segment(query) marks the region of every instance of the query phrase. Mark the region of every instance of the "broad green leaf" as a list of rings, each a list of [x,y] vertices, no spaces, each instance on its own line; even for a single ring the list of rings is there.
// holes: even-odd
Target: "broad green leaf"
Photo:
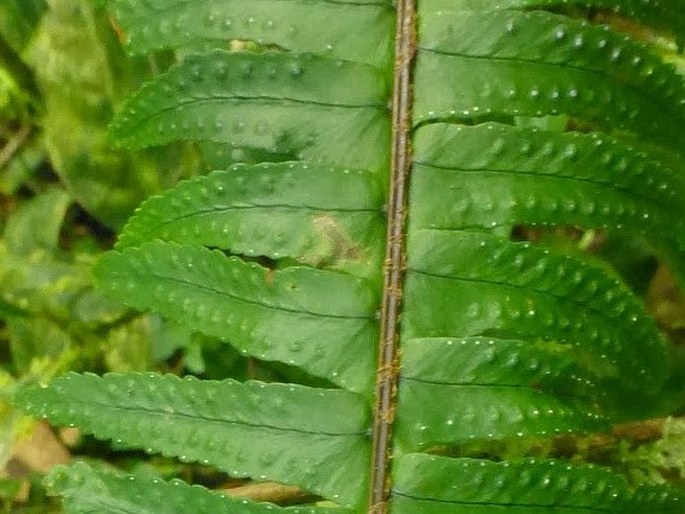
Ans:
[[[35,36],[35,40],[26,53],[26,60],[33,71],[42,96],[45,111],[41,120],[46,146],[52,166],[75,200],[111,228],[121,226],[141,200],[160,189],[165,182],[160,176],[158,165],[150,157],[114,151],[106,137],[106,129],[116,106],[123,96],[139,85],[149,72],[147,60],[127,61],[123,52],[117,45],[116,39],[103,10],[88,0],[61,0],[50,2]],[[159,162],[164,164],[165,152],[156,150],[155,155]]]
[[[400,382],[399,407],[396,427],[398,442],[404,450],[413,451],[436,445],[456,444],[476,440],[500,440],[517,437],[543,436],[565,432],[580,432],[603,429],[607,419],[589,402],[583,402],[567,396],[576,389],[587,391],[593,387],[592,379],[569,356],[572,349],[558,345],[477,337],[456,339],[438,338],[409,340],[404,343]]]
[[[370,66],[344,61],[333,61],[314,55],[303,55],[234,53],[216,50],[206,54],[190,56],[159,79],[145,87],[127,102],[111,128],[112,136],[125,146],[138,147],[166,143],[178,139],[210,141],[289,155],[298,160],[320,161],[374,171],[384,169],[387,164],[390,133],[390,125],[386,106],[389,87],[385,75]]]
[[[73,317],[80,322],[90,326],[110,324],[115,322],[124,316],[126,312],[126,308],[120,303],[115,301],[96,290],[92,289],[92,278],[90,274],[90,267],[88,266],[84,271],[86,275],[84,278],[85,286],[84,290],[80,291],[72,306],[73,310]]]
[[[391,58],[394,15],[390,0],[338,1],[317,0],[306,2],[299,0],[221,0],[212,2],[179,0],[162,1],[136,0],[115,0],[113,4],[117,18],[123,26],[126,42],[132,52],[142,53],[161,48],[207,44],[226,47],[231,40],[252,40],[261,45],[273,45],[296,52],[317,52],[328,57],[363,62],[384,67]],[[319,28],[323,26],[328,27],[324,32]],[[155,21],[150,24],[151,16]]]
[[[4,234],[4,239],[9,251],[19,256],[26,256],[38,250],[49,252],[57,251],[60,230],[68,207],[71,201],[66,192],[58,189],[53,189],[38,196],[23,204],[18,211],[13,214],[6,223]]]
[[[455,459],[417,454],[411,454],[398,459],[395,469],[395,484],[393,488],[393,514],[473,514],[499,512],[522,514],[570,514],[580,512],[621,514],[643,512],[662,514],[679,512],[685,504],[685,498],[678,491],[658,488],[637,491],[629,487],[625,479],[610,472],[606,469],[589,465],[573,466],[560,461],[542,461],[500,462],[466,459]]]
[[[406,312],[403,321],[404,338],[427,337],[456,337],[492,333],[511,334],[517,337],[538,338],[574,345],[583,363],[596,375],[621,381],[624,387],[647,392],[656,390],[665,378],[667,357],[665,341],[652,320],[645,315],[640,304],[621,283],[607,276],[602,270],[564,256],[559,256],[527,243],[512,243],[483,234],[465,232],[424,230],[411,233],[408,249],[408,273],[406,283]]]
[[[659,161],[659,156],[636,150],[617,139],[597,133],[583,134],[576,132],[563,133],[524,127],[517,127],[496,123],[486,123],[473,126],[456,126],[440,123],[419,128],[416,135],[414,160],[416,164],[456,170],[465,174],[471,172],[516,173],[544,176],[569,181],[567,185],[574,185],[573,179],[623,192],[634,197],[634,201],[644,198],[648,208],[655,211],[661,206],[679,213],[685,209],[678,200],[685,186],[685,181],[680,173]],[[602,210],[587,209],[587,216],[609,216]],[[647,222],[651,216],[641,216]]]
[[[4,0],[0,6],[0,37],[4,38],[15,53],[20,54],[28,44],[47,7],[45,0]]]
[[[375,343],[377,332],[375,316],[377,297],[365,280],[340,273],[297,267],[274,271],[202,247],[184,246],[156,241],[105,256],[96,268],[96,279],[114,297],[130,306],[140,309],[151,309],[203,333],[223,338],[244,353],[266,360],[275,360],[300,367],[313,375],[325,378],[338,385],[359,392],[370,392],[375,366]]]
[[[121,475],[110,471],[96,470],[84,463],[80,462],[68,467],[64,466],[57,467],[44,479],[50,494],[63,496],[63,507],[67,514],[186,514],[191,505],[194,514],[332,514],[337,513],[344,514],[344,511],[321,508],[281,508],[271,504],[260,504],[247,500],[232,498],[226,494],[211,491],[199,486],[190,486],[179,480],[168,481],[135,475]]]
[[[678,151],[685,142],[685,121],[683,85],[672,68],[664,66],[654,67],[655,58],[628,39],[615,38],[612,42],[603,30],[543,14],[481,15],[481,22],[471,21],[471,26],[479,28],[471,37],[455,37],[451,31],[464,32],[450,26],[464,15],[456,12],[428,17],[426,30],[446,34],[418,51],[415,70],[416,96],[414,108],[415,123],[452,119],[478,119],[493,113],[510,116],[536,116],[564,114],[595,124],[604,129],[611,125],[613,131],[627,131],[637,134],[639,138],[668,146]],[[468,44],[473,38],[482,36],[483,28],[493,35],[492,44]],[[500,49],[510,41],[517,57],[512,59],[509,49]],[[607,53],[607,57],[591,59],[595,49]],[[627,79],[626,69],[631,69],[635,79]],[[431,20],[437,20],[435,29],[429,25]],[[648,87],[641,86],[646,81],[655,85]]]
[[[479,119],[496,111],[508,116],[535,116],[567,114],[584,121],[598,124],[602,128],[612,125],[619,130],[634,132],[639,138],[680,149],[685,142],[681,121],[662,109],[655,109],[651,100],[597,74],[564,66],[525,61],[503,61],[494,66],[489,59],[438,54],[424,51],[419,53],[416,66],[417,93],[415,119],[416,124],[451,119]],[[460,84],[458,89],[452,84]]]
[[[400,380],[401,391],[397,425],[397,444],[402,450],[413,451],[428,450],[437,446],[456,445],[474,441],[499,441],[518,438],[543,437],[562,434],[596,432],[608,428],[607,418],[590,404],[561,398],[557,395],[541,392],[534,387],[469,384],[439,384],[414,380]],[[436,397],[441,399],[440,404],[433,401]]]
[[[659,0],[430,0],[430,10],[439,10],[496,11],[508,9],[524,9],[529,10],[551,8],[570,8],[589,9],[596,8],[618,16],[634,18],[657,28],[663,28],[676,35],[681,35],[685,25],[685,3],[681,0],[673,0],[666,2]]]
[[[294,385],[252,382],[183,380],[173,375],[161,376],[150,374],[107,375],[102,378],[91,374],[79,375],[71,373],[56,379],[47,387],[35,386],[22,389],[16,398],[33,415],[46,418],[57,424],[74,424],[102,439],[112,439],[128,447],[142,447],[154,452],[177,456],[184,461],[195,461],[214,466],[236,477],[252,477],[258,480],[274,480],[289,484],[296,484],[350,506],[358,504],[365,496],[365,477],[369,459],[367,431],[369,423],[367,405],[357,395],[341,390],[320,390]]]
[[[150,335],[149,321],[144,318],[138,318],[127,324],[118,326],[110,330],[103,345],[104,357],[108,370],[119,373],[135,371],[143,371],[149,368],[151,360]]]
[[[69,317],[72,303],[80,292],[90,284],[89,275],[90,263],[86,260],[79,262],[69,262],[65,259],[60,259],[45,251],[37,251],[27,256],[13,254],[0,241],[0,293],[5,301],[21,311],[35,313],[46,311],[60,317]]]
[[[117,243],[117,249],[123,249],[156,238],[191,245],[203,245],[250,257],[265,256],[274,259],[291,258],[312,266],[355,271],[376,277],[381,257],[384,224],[381,213],[382,193],[372,174],[299,163],[283,163],[256,167],[243,165],[183,184],[163,195],[146,201],[127,224]]]
[[[589,395],[593,397],[602,394],[597,389],[597,379],[582,368],[582,359],[572,345],[556,344],[546,341],[530,341],[474,336],[473,337],[408,339],[403,345],[401,379],[438,383],[512,386],[534,385],[537,389]]]
[[[243,148],[231,146],[231,143],[216,143],[209,141],[199,141],[197,145],[202,155],[203,161],[208,169],[215,170],[224,170],[236,164],[257,164],[274,162],[287,162],[293,160],[291,155],[271,152],[256,148]]]
[[[623,88],[639,90],[649,97],[654,108],[678,114],[682,117],[685,113],[685,85],[673,66],[666,63],[647,46],[633,41],[621,34],[608,31],[603,27],[589,25],[586,21],[572,20],[567,17],[538,11],[521,13],[514,11],[455,13],[447,11],[429,12],[422,15],[420,30],[423,35],[420,44],[421,50],[457,56],[498,59],[514,61],[542,62],[604,75],[620,83]],[[478,25],[479,31],[470,30]]]
[[[534,225],[578,225],[585,228],[606,228],[634,233],[643,236],[662,252],[675,271],[681,273],[685,246],[683,238],[683,207],[680,200],[685,194],[685,183],[680,175],[653,156],[622,145],[617,140],[599,135],[565,134],[494,124],[484,124],[468,127],[445,124],[436,124],[419,128],[416,137],[411,199],[419,206],[412,211],[411,223],[413,228],[462,229],[493,229],[521,224]],[[444,203],[429,202],[436,189],[443,191]]]
[[[34,359],[46,358],[55,360],[71,346],[72,342],[69,334],[57,324],[47,319],[38,317],[13,317],[5,321],[10,334],[10,345],[13,367],[18,376],[29,372]]]

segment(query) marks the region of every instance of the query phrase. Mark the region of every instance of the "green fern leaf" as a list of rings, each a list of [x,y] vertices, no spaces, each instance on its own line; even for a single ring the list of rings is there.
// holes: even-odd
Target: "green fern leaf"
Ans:
[[[564,433],[602,430],[606,424],[605,416],[593,406],[593,401],[577,400],[579,393],[573,389],[584,389],[592,399],[592,378],[573,362],[568,348],[561,346],[552,350],[549,343],[535,345],[529,342],[504,340],[494,338],[473,337],[457,339],[436,338],[407,341],[403,348],[403,366],[400,376],[400,408],[395,433],[403,451],[418,451],[437,446],[460,444],[476,440],[501,440]],[[574,380],[573,384],[559,384],[563,381]],[[443,398],[437,403],[434,398]]]
[[[152,478],[132,475],[122,476],[109,471],[96,470],[84,463],[78,463],[69,467],[62,466],[55,468],[45,480],[49,493],[64,497],[64,509],[69,514],[101,514],[105,512],[116,512],[120,514],[180,514],[188,512],[188,506],[192,506],[194,514],[322,514],[345,513],[341,509],[311,508],[282,508],[269,504],[259,504],[245,500],[231,498],[224,494],[211,492],[199,486],[190,486],[179,480],[168,482]],[[130,497],[130,501],[122,500]]]
[[[244,353],[301,367],[311,374],[358,392],[370,393],[375,366],[374,343],[378,336],[375,319],[377,297],[366,281],[343,274],[300,267],[293,267],[275,271],[200,247],[182,246],[156,241],[105,256],[96,270],[97,277],[112,296],[139,309],[154,308],[196,330],[215,336],[225,338]]]
[[[624,37],[614,36],[602,29],[545,13],[485,13],[472,16],[448,16],[439,12],[424,17],[423,33],[436,34],[427,47],[420,45],[416,63],[415,78],[416,96],[414,118],[418,124],[444,119],[479,119],[494,112],[509,116],[536,116],[564,114],[617,131],[633,132],[646,140],[680,149],[685,144],[683,90],[682,80],[673,69],[662,65],[653,67],[657,57]],[[470,37],[464,38],[465,28],[460,23],[481,28]],[[478,44],[468,44],[477,37]]]
[[[506,507],[506,512],[526,514],[559,513],[568,514],[580,512],[625,514],[631,512],[678,512],[685,504],[685,498],[665,491],[657,497],[648,499],[639,491],[631,490],[626,481],[602,468],[591,466],[573,467],[559,461],[530,461],[498,463],[468,459],[454,459],[417,454],[412,454],[401,458],[397,466],[394,493],[393,513],[406,514],[418,512],[429,514],[475,514],[496,512]],[[450,477],[463,476],[467,478],[456,485]]]
[[[603,378],[623,378],[626,386],[648,391],[662,382],[666,371],[666,346],[654,323],[644,315],[640,304],[623,286],[598,269],[562,256],[557,256],[526,243],[503,242],[499,239],[466,232],[414,231],[409,247],[409,270],[406,286],[406,311],[402,334],[407,337],[470,335],[493,331],[545,338],[574,345],[583,356],[584,365]],[[452,307],[457,297],[462,307],[456,310]],[[457,261],[454,257],[457,248],[461,258]]]
[[[681,35],[685,26],[685,5],[682,0],[675,0],[665,3],[659,0],[431,0],[431,9],[438,11],[442,10],[483,11],[493,11],[513,9],[529,10],[538,9],[570,9],[574,8],[585,9],[596,9],[623,17],[634,18],[653,27],[667,30],[676,35]]]
[[[301,485],[312,491],[350,505],[357,504],[360,494],[359,478],[364,476],[368,467],[369,453],[367,437],[368,413],[364,402],[354,394],[339,390],[312,389],[294,385],[276,384],[200,381],[196,379],[183,380],[171,375],[161,377],[153,374],[108,375],[104,376],[68,374],[39,392],[34,389],[24,389],[18,398],[34,416],[47,417],[56,423],[77,425],[101,439],[116,439],[126,447],[142,447],[149,451],[178,456],[183,460],[213,465],[238,477],[251,477]]]
[[[653,154],[637,151],[613,138],[595,134],[563,133],[495,124],[484,124],[470,127],[435,124],[420,128],[416,133],[413,193],[418,205],[410,221],[415,228],[460,229],[495,229],[522,224],[546,226],[553,225],[575,225],[583,227],[599,227],[628,232],[647,239],[656,247],[681,278],[685,245],[682,234],[683,206],[680,200],[685,194],[683,179],[675,170],[664,164]],[[437,204],[425,201],[437,189],[443,191],[446,202]]]
[[[114,0],[116,16],[126,28],[126,42],[133,53],[143,53],[160,48],[193,46],[207,44],[221,45],[230,40],[250,40],[262,45],[273,45],[296,52],[318,52],[328,57],[379,65],[383,65],[391,58],[392,48],[390,35],[394,24],[394,13],[389,0],[358,0],[354,1],[334,0],[317,0],[309,2],[294,0],[222,0],[209,3],[201,0],[144,1],[138,0]],[[326,31],[319,31],[320,26],[329,27]],[[152,17],[154,24],[149,24]]]
[[[258,167],[239,165],[225,172],[217,172],[195,181],[189,181],[161,196],[152,198],[142,205],[120,235],[116,248],[123,249],[155,238],[191,245],[203,245],[250,257],[265,256],[275,260],[289,258],[312,266],[344,270],[377,278],[376,271],[380,263],[385,224],[379,208],[383,201],[381,188],[372,174],[298,163],[266,164]]]
[[[112,136],[126,146],[137,147],[165,143],[180,139],[187,139],[229,143],[233,147],[253,147],[307,161],[324,160],[339,165],[371,170],[386,169],[390,134],[390,126],[386,106],[389,87],[384,76],[371,66],[344,61],[332,61],[315,55],[255,54],[216,50],[206,54],[190,56],[163,76],[160,81],[148,84],[125,105],[123,115],[112,126]]]

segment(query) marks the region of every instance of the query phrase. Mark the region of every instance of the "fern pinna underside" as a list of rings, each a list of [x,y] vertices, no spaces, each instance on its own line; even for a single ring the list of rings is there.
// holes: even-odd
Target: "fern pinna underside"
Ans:
[[[95,271],[102,288],[136,309],[155,311],[196,331],[220,338],[247,356],[298,370],[292,383],[212,381],[151,374],[67,376],[22,390],[16,398],[29,412],[124,445],[207,464],[235,476],[292,484],[336,505],[287,508],[238,500],[195,486],[112,474],[81,465],[55,470],[49,481],[71,512],[161,513],[386,512],[394,514],[501,513],[673,513],[685,510],[685,494],[660,486],[637,486],[604,467],[525,457],[503,461],[494,449],[488,458],[470,458],[468,449],[518,445],[567,433],[584,434],[648,413],[672,372],[671,349],[638,298],[608,265],[590,257],[511,238],[513,227],[575,226],[646,241],[682,282],[685,277],[685,185],[681,158],[685,142],[685,84],[669,61],[685,31],[685,2],[650,0],[424,0],[401,21],[391,0],[113,0],[116,17],[132,53],[178,48],[181,61],[130,99],[111,126],[117,142],[131,148],[196,140],[215,171],[144,202]],[[393,120],[393,77],[412,71],[411,156],[402,288],[383,287],[387,239],[389,180],[399,128]],[[389,295],[402,300],[397,357],[378,366],[380,327],[388,313],[380,305]],[[375,384],[391,377],[388,409],[378,413]],[[410,37],[412,62],[394,57],[395,38]],[[393,423],[392,438],[372,446],[373,427]],[[377,484],[378,467],[390,460],[392,474]]]

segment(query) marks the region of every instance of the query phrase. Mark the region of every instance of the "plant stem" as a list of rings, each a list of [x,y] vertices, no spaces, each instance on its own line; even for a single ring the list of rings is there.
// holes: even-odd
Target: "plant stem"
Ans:
[[[244,485],[223,490],[229,495],[236,498],[244,498],[259,502],[268,502],[283,505],[299,504],[313,498],[300,488],[293,486],[288,486],[272,482],[264,482]]]
[[[415,0],[398,0],[396,8],[397,24],[394,72],[394,87],[392,103],[393,139],[392,147],[388,213],[388,227],[386,243],[386,254],[381,312],[380,335],[374,417],[371,478],[370,485],[369,514],[385,514],[388,510],[390,483],[391,432],[395,413],[399,366],[397,348],[399,341],[398,329],[402,303],[402,294],[405,264],[405,232],[409,175],[411,164],[412,65],[416,49],[416,28]]]

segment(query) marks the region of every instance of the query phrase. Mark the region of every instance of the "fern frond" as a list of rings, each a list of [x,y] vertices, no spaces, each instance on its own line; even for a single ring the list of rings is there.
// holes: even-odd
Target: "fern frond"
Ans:
[[[644,491],[631,489],[625,480],[603,468],[590,465],[572,466],[560,461],[546,461],[496,462],[470,459],[455,459],[417,454],[410,454],[398,460],[393,491],[393,514],[474,514],[500,512],[524,514],[570,514],[580,512],[620,514],[653,512],[670,513],[681,512],[685,505],[685,497],[663,489],[653,497],[644,496]],[[453,477],[466,477],[455,483]]]
[[[437,10],[488,11],[495,11],[513,9],[527,10],[544,9],[562,9],[577,8],[583,10],[598,9],[610,14],[627,18],[633,18],[652,27],[665,30],[678,37],[683,34],[685,27],[685,3],[681,0],[674,0],[667,2],[660,0],[431,0],[431,9]]]
[[[684,500],[669,488],[636,488],[606,469],[551,460],[498,462],[448,457],[470,442],[512,443],[561,434],[597,431],[642,409],[646,415],[670,377],[670,348],[638,298],[600,259],[510,240],[516,225],[599,228],[648,242],[685,282],[683,146],[685,142],[685,82],[661,54],[676,46],[643,44],[613,26],[637,22],[676,34],[685,29],[685,3],[649,0],[433,0],[419,5],[414,83],[413,126],[392,127],[389,44],[394,16],[389,0],[292,0],[116,0],[132,52],[181,47],[183,60],[131,99],[112,125],[112,137],[132,149],[181,139],[241,152],[256,160],[301,161],[234,167],[185,183],[143,205],[96,269],[97,282],[116,298],[137,309],[152,310],[197,331],[219,337],[247,355],[295,366],[339,389],[312,389],[301,385],[186,381],[172,377],[71,375],[44,388],[25,388],[17,398],[30,412],[122,443],[213,465],[236,476],[294,484],[362,513],[366,491],[390,488],[391,514],[504,513],[680,513]],[[407,280],[384,290],[384,298],[402,302],[398,359],[392,360],[393,330],[383,332],[381,365],[375,363],[380,326],[394,325],[384,306],[378,319],[383,204],[391,158],[391,132],[413,131],[411,148],[393,145],[394,156],[411,155],[411,184],[390,199],[409,194],[406,251],[385,263]],[[388,385],[386,401],[371,424],[371,393],[374,379]],[[369,473],[371,434],[395,421],[395,433],[373,451],[374,472]],[[254,52],[216,50],[228,38],[250,38]],[[391,459],[396,464],[392,485],[376,471]],[[402,245],[395,229],[385,242],[394,250]],[[411,40],[413,27],[400,27],[400,40]],[[397,64],[406,79],[410,66],[399,55]],[[393,206],[391,220],[404,219],[403,208]],[[621,396],[628,396],[637,407],[628,412]],[[590,23],[594,13],[613,27]],[[329,35],[320,27],[338,24]],[[222,167],[234,157],[214,160]]]
[[[346,391],[314,389],[293,385],[252,382],[183,380],[173,375],[160,376],[152,374],[107,375],[100,377],[90,374],[80,375],[71,373],[57,379],[47,388],[36,386],[23,389],[17,399],[36,417],[45,417],[58,424],[77,426],[101,439],[114,439],[128,447],[136,447],[214,466],[237,477],[250,477],[299,485],[344,504],[355,505],[364,497],[364,484],[359,481],[367,472],[369,459],[368,430],[368,409],[360,397]]]
[[[607,419],[601,410],[593,406],[594,400],[583,401],[578,399],[578,389],[593,393],[593,378],[573,361],[570,348],[558,345],[477,337],[459,339],[439,338],[407,340],[403,346],[403,366],[400,375],[400,407],[396,425],[398,445],[405,451],[419,451],[438,446],[453,445],[474,441],[500,440],[573,432],[599,431],[607,427]]]
[[[129,148],[167,143],[178,139],[209,141],[228,144],[232,147],[260,148],[274,153],[289,155],[298,160],[323,161],[337,165],[379,171],[386,168],[390,135],[390,126],[387,108],[389,85],[384,74],[371,66],[345,61],[334,61],[314,55],[232,53],[227,51],[216,50],[206,54],[190,56],[156,81],[147,85],[124,106],[123,113],[112,125],[111,132],[113,137]]]
[[[409,270],[406,287],[407,310],[403,326],[403,337],[443,337],[477,335],[488,331],[549,340],[573,345],[585,366],[598,376],[622,381],[625,387],[649,392],[664,380],[666,373],[666,345],[654,322],[645,315],[640,304],[621,283],[607,276],[602,270],[564,256],[559,256],[527,243],[514,243],[477,233],[446,231],[414,231],[409,244]],[[460,259],[453,258],[458,247]]]
[[[345,510],[321,508],[281,508],[275,505],[252,502],[248,500],[232,498],[225,494],[210,491],[200,486],[189,486],[180,480],[166,481],[145,476],[127,475],[116,474],[110,471],[96,470],[84,463],[80,462],[68,467],[58,466],[44,479],[50,494],[62,496],[64,500],[63,507],[68,514],[101,514],[105,512],[117,512],[117,514],[185,514],[191,505],[193,514],[345,514]]]
[[[293,267],[274,271],[206,248],[154,241],[116,253],[111,253],[101,260],[95,270],[97,282],[115,298],[137,309],[146,310],[151,308],[195,330],[225,339],[245,354],[265,360],[275,360],[300,367],[313,375],[325,378],[338,385],[354,391],[370,393],[375,365],[375,342],[378,336],[376,318],[377,296],[366,280],[345,274],[302,267]]]
[[[157,238],[182,244],[207,246],[250,257],[264,256],[274,259],[290,258],[311,266],[343,270],[377,279],[385,227],[381,212],[382,189],[373,174],[300,163],[285,163],[256,166],[238,165],[227,171],[220,171],[194,181],[185,182],[164,194],[146,201],[123,230],[116,247],[121,250]]]
[[[418,124],[445,119],[478,119],[493,113],[505,116],[536,116],[566,114],[583,121],[593,123],[606,130],[634,132],[641,138],[679,151],[685,143],[685,87],[673,68],[659,63],[659,59],[643,46],[601,28],[547,13],[520,13],[504,11],[500,13],[481,13],[465,16],[460,13],[437,12],[422,17],[421,36],[430,38],[426,46],[421,42],[416,63],[416,86],[415,119]],[[479,31],[467,30],[475,25]]]
[[[126,43],[132,53],[144,53],[157,49],[176,47],[222,45],[231,40],[250,40],[262,45],[272,45],[295,52],[316,52],[335,59],[349,60],[383,66],[391,59],[392,49],[391,33],[394,27],[394,13],[390,0],[318,0],[306,2],[299,0],[223,0],[208,2],[201,0],[172,0],[168,1],[132,0],[113,0],[116,16],[126,28]],[[322,26],[328,27],[326,31],[321,30]]]

